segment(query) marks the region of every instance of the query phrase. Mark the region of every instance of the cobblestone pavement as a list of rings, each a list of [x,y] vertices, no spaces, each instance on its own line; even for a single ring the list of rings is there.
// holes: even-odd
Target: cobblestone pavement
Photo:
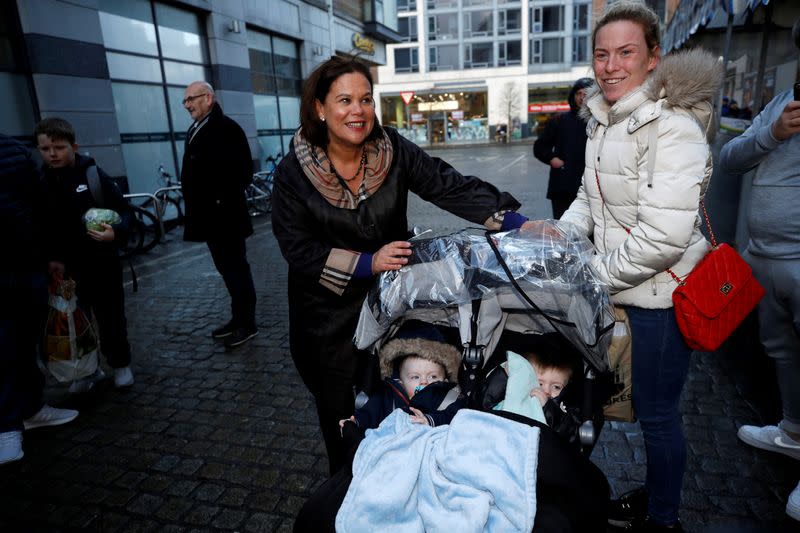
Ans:
[[[46,392],[52,403],[80,409],[80,417],[69,425],[26,432],[24,460],[0,468],[0,531],[184,531],[217,529],[247,531],[290,531],[294,516],[306,498],[325,478],[327,465],[312,403],[294,369],[288,353],[286,270],[267,221],[260,221],[248,245],[257,288],[259,337],[231,353],[209,337],[210,330],[227,319],[227,295],[204,245],[182,243],[178,236],[137,261],[140,284],[138,293],[125,292],[137,383],[127,391],[117,391],[106,381],[88,394],[69,398],[62,387],[51,385]],[[785,457],[752,449],[736,441],[736,429],[740,424],[776,421],[774,380],[749,327],[744,329],[718,354],[694,354],[682,406],[688,439],[689,462],[684,484],[682,518],[688,531],[792,531],[796,524],[784,515],[785,500],[800,476],[797,463]],[[542,219],[551,213],[544,196],[546,169],[530,156],[530,145],[445,150],[438,153],[459,168],[487,177],[522,200],[524,214]],[[592,458],[608,476],[616,495],[638,485],[645,477],[643,442],[635,424],[606,424]],[[410,222],[424,227],[460,229],[463,222],[415,200],[410,207]]]

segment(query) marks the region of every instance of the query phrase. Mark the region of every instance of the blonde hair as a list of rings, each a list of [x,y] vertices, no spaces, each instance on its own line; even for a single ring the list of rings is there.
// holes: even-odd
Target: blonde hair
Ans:
[[[648,48],[649,55],[653,55],[654,50],[660,45],[661,30],[659,17],[653,10],[646,5],[640,2],[632,0],[622,0],[611,5],[597,22],[592,33],[592,49],[594,50],[598,31],[604,26],[610,23],[620,21],[630,21],[640,25],[644,34],[644,38]]]

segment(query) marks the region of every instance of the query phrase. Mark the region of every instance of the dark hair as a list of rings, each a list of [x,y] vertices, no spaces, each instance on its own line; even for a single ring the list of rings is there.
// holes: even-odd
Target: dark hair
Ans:
[[[76,138],[74,129],[68,121],[57,117],[52,117],[41,120],[36,126],[34,132],[34,137],[38,138],[39,135],[43,134],[47,136],[52,140],[57,141],[66,141],[70,144],[75,144]]]
[[[630,21],[640,25],[644,34],[644,38],[648,48],[648,54],[651,56],[656,47],[660,45],[660,21],[657,14],[650,8],[641,2],[626,0],[622,0],[611,5],[603,15],[597,22],[592,33],[592,49],[594,50],[596,43],[596,36],[599,30],[604,26],[610,23],[618,21]]]
[[[324,102],[333,82],[341,76],[350,73],[360,73],[369,81],[371,91],[374,85],[369,69],[365,64],[353,57],[333,56],[314,70],[304,84],[300,110],[301,134],[314,146],[325,147],[328,143],[327,125],[319,119],[316,109],[316,101]],[[372,131],[368,134],[367,141],[380,137],[381,128],[376,116]]]

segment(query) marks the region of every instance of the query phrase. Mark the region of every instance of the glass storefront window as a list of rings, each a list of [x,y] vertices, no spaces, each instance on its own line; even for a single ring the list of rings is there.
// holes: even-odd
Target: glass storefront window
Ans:
[[[561,87],[541,87],[529,88],[528,93],[529,110],[528,115],[528,119],[529,131],[533,134],[537,135],[541,134],[547,121],[555,115],[568,109],[568,97],[571,87],[569,85]]]
[[[279,96],[280,118],[281,124],[283,129],[289,129],[293,131],[299,127],[300,123],[300,97]]]
[[[111,52],[108,51],[106,55],[110,78],[115,79],[143,81],[161,83],[162,79],[161,71],[159,63],[157,59],[136,56]]]
[[[381,98],[382,124],[396,128],[401,135],[420,145],[444,143],[449,144],[488,141],[487,93],[483,91],[476,92],[417,93],[407,106],[400,96],[385,96]]]
[[[159,166],[163,164],[166,171],[175,176],[177,171],[174,162],[171,144],[168,140],[160,142],[131,142],[122,144],[122,152],[126,167],[128,185],[130,192],[152,192],[163,186],[157,171]]]
[[[162,54],[165,58],[169,58],[201,63],[205,61],[206,54],[205,45],[205,40],[200,38],[202,34],[199,18],[193,13],[163,4],[156,4],[156,15],[158,22],[158,28],[161,45]]]
[[[163,90],[160,86],[152,86],[124,83],[112,83],[112,89],[120,134],[134,133],[141,134],[169,134],[169,128]]]
[[[167,83],[170,84],[185,86],[197,80],[205,80],[209,79],[207,68],[201,65],[191,64],[169,61],[164,61],[163,64]]]
[[[255,156],[262,164],[267,156],[279,156],[287,152],[289,142],[300,122],[299,114],[301,87],[301,79],[298,47],[296,43],[252,28],[247,28],[247,39],[256,123],[260,153]]]
[[[278,97],[274,95],[268,95],[254,94],[254,103],[256,124],[257,130],[280,130],[280,121],[278,109]]]
[[[107,59],[128,181],[128,187],[131,192],[151,192],[160,186],[156,174],[157,165],[163,164],[168,171],[177,177],[183,152],[185,133],[192,121],[180,102],[186,85],[195,80],[209,80],[208,57],[200,16],[193,12],[157,2],[146,0],[99,0],[101,30],[107,52]],[[159,56],[159,44],[162,52]]]
[[[149,55],[157,55],[158,50],[156,41],[155,28],[152,22],[146,22],[139,20],[131,19],[102,11],[99,13],[104,44],[107,49],[119,50]]]

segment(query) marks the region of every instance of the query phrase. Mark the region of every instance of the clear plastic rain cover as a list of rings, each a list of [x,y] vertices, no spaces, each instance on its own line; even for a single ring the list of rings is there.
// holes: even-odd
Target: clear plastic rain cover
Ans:
[[[382,273],[364,303],[355,339],[358,348],[368,349],[380,343],[397,320],[411,317],[460,327],[463,342],[469,342],[469,329],[459,322],[465,320],[465,308],[470,315],[475,309],[471,303],[479,299],[482,303],[478,317],[484,330],[500,328],[531,334],[558,331],[582,352],[587,362],[597,371],[608,370],[606,351],[611,338],[614,316],[605,285],[599,281],[590,261],[593,245],[571,224],[549,220],[543,221],[538,229],[490,233],[479,230],[466,230],[440,237],[416,237],[412,239],[412,254],[407,265],[399,270]],[[499,337],[499,332],[484,331],[478,344],[487,347],[484,362]]]

